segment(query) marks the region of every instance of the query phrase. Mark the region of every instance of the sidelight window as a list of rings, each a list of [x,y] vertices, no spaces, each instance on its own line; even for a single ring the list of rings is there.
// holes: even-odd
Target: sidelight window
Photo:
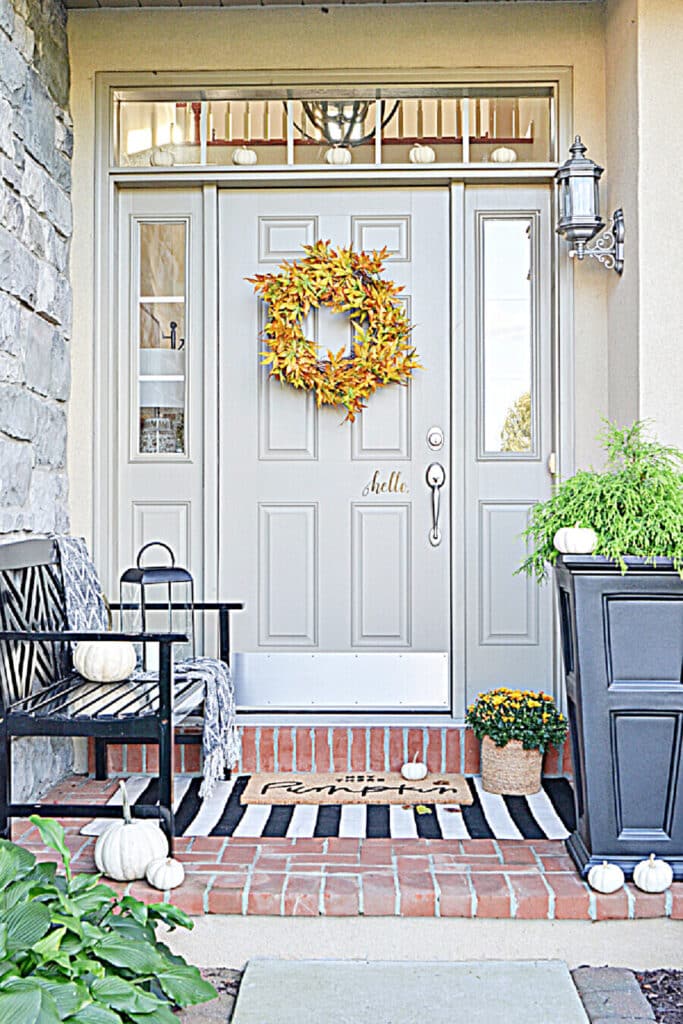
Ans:
[[[485,215],[479,222],[480,273],[479,328],[479,354],[481,393],[480,410],[480,452],[485,457],[533,457],[536,449],[537,398],[535,384],[536,339],[534,241],[534,217]]]
[[[143,455],[174,455],[186,453],[186,370],[187,362],[186,303],[187,223],[183,221],[142,221],[137,223],[138,245],[138,279],[136,319],[137,325],[137,364],[138,426],[137,451]]]

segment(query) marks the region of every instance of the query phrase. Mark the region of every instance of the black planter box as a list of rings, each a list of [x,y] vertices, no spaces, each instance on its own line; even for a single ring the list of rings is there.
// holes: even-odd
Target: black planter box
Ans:
[[[681,766],[683,734],[683,582],[669,559],[659,559],[656,566],[636,558],[627,558],[628,572],[621,576],[619,566],[601,557],[581,555],[560,555],[555,568],[574,772],[577,828],[567,841],[567,848],[584,878],[591,866],[608,859],[630,875],[636,863],[653,852],[670,862],[676,879],[683,880],[683,780]]]

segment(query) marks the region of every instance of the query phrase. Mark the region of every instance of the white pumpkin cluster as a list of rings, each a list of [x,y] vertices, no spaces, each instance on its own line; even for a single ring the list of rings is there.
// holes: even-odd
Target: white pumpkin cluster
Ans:
[[[94,853],[97,870],[115,881],[131,881],[146,878],[150,885],[157,889],[166,890],[180,886],[184,879],[184,869],[181,863],[169,857],[169,847],[167,838],[156,822],[140,819],[133,819],[125,784],[122,780],[120,784],[123,806],[123,820],[111,823],[98,838]]]
[[[661,859],[656,858],[655,854],[650,854],[649,858],[638,863],[633,872],[633,881],[638,888],[647,893],[658,893],[666,891],[671,885],[673,881],[673,871],[670,865]],[[595,890],[604,894],[614,893],[623,887],[625,879],[624,873],[618,865],[603,861],[603,863],[592,867],[589,872],[587,878],[589,885]]]

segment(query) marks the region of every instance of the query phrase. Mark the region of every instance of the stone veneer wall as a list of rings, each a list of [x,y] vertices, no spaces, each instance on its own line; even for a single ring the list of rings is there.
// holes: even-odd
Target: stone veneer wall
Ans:
[[[70,387],[69,342],[71,327],[71,292],[68,274],[69,250],[72,222],[70,191],[73,136],[69,110],[69,68],[65,10],[61,0],[0,0],[0,536],[68,530],[66,459],[66,405]],[[30,800],[68,770],[74,761],[72,741],[48,738],[14,743],[14,800]]]

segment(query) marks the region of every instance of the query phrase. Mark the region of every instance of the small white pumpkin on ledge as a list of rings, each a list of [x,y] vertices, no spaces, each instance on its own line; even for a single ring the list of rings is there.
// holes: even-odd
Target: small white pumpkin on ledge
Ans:
[[[610,894],[615,892],[623,887],[625,880],[624,872],[618,865],[603,861],[602,864],[594,865],[588,873],[587,880],[590,886],[596,891],[605,894]]]
[[[671,887],[673,880],[673,870],[667,862],[657,858],[653,852],[649,858],[638,863],[634,869],[633,876],[634,883],[638,888],[647,893],[662,893]]]
[[[408,781],[421,781],[428,775],[428,769],[426,764],[417,760],[418,756],[418,751],[416,751],[412,760],[405,763],[401,766],[401,776]]]
[[[553,538],[553,544],[560,553],[567,554],[591,554],[597,545],[598,541],[597,535],[593,529],[580,527],[577,522],[573,527],[562,528],[556,532]]]
[[[411,148],[409,152],[409,161],[414,164],[430,164],[436,161],[436,154],[433,148],[425,144],[415,143]]]
[[[510,147],[500,146],[493,150],[491,154],[491,161],[498,163],[513,163],[517,161],[517,152]]]
[[[135,647],[131,642],[113,641],[83,641],[78,643],[73,656],[73,665],[80,676],[89,681],[109,683],[121,681],[128,678],[136,667],[137,659]]]
[[[251,166],[256,164],[258,159],[256,151],[246,146],[241,146],[234,151],[232,157],[233,164],[240,166]]]
[[[179,861],[170,857],[162,857],[151,861],[146,870],[146,880],[153,888],[164,891],[179,887],[183,883],[185,876],[183,864]]]
[[[352,156],[351,151],[348,147],[340,146],[334,146],[327,149],[325,156],[325,160],[328,165],[337,165],[344,166],[352,163]]]
[[[98,871],[117,881],[130,881],[144,878],[146,870],[151,861],[168,855],[168,840],[156,822],[147,820],[133,819],[125,784],[122,779],[119,784],[122,793],[123,809],[123,820],[114,822],[107,827],[97,840],[94,853],[94,858]]]

